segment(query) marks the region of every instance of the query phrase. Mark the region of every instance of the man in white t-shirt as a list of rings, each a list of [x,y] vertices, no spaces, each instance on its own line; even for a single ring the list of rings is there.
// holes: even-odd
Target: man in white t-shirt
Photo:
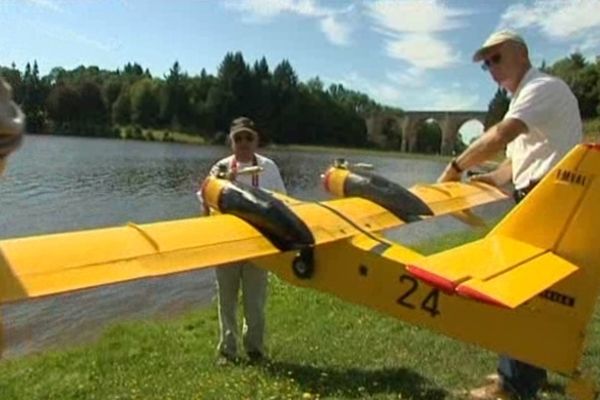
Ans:
[[[267,271],[246,262],[216,269],[218,296],[218,308],[220,328],[220,338],[217,350],[219,354],[218,364],[223,365],[238,359],[237,344],[238,340],[236,311],[238,300],[238,294],[241,284],[244,311],[243,344],[250,361],[257,362],[262,360],[265,354],[264,343],[265,319],[264,309],[266,300],[267,286]],[[217,162],[211,169],[210,174],[216,176],[220,166],[224,166],[230,173],[231,179],[257,187],[285,194],[286,190],[277,165],[268,158],[256,153],[259,140],[259,136],[252,120],[245,117],[239,117],[232,121],[229,137],[233,154]],[[236,175],[236,171],[252,166],[262,167],[261,173]],[[200,192],[198,197],[202,199]]]
[[[506,159],[492,172],[476,176],[471,179],[499,186],[512,182],[515,188],[514,197],[518,203],[536,184],[568,151],[582,140],[582,125],[577,100],[567,85],[561,80],[543,73],[532,67],[529,58],[527,45],[521,36],[511,31],[500,31],[491,35],[473,57],[474,62],[483,61],[482,67],[489,71],[494,81],[511,93],[512,97],[508,110],[502,121],[488,129],[460,155],[451,161],[440,176],[438,182],[461,180],[463,171],[490,159],[506,147]],[[546,370],[501,355],[497,374],[488,375],[489,385],[470,391],[470,399],[533,398],[546,380]]]

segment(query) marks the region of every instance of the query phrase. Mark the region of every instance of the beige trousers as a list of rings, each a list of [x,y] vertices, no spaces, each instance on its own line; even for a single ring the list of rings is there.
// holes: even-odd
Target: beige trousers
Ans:
[[[226,267],[216,268],[216,272],[218,295],[218,309],[220,329],[220,340],[217,348],[219,352],[230,357],[237,357],[238,334],[237,315],[238,294],[241,286],[244,316],[243,331],[243,343],[246,353],[257,352],[264,354],[264,344],[265,316],[264,311],[267,289],[267,272],[247,262]]]

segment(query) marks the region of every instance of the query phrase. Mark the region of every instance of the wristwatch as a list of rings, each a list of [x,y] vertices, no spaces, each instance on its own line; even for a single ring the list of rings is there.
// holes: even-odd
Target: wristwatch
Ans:
[[[463,169],[459,167],[458,163],[456,158],[453,158],[450,163],[450,165],[458,174],[463,173]]]

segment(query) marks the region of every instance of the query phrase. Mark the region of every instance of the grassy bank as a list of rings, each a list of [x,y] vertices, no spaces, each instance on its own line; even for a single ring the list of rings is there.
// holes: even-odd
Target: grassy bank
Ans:
[[[337,153],[350,156],[351,155],[363,155],[368,154],[381,156],[382,155],[387,155],[397,157],[415,159],[446,160],[449,160],[453,157],[436,154],[408,153],[397,150],[370,148],[348,148],[332,146],[302,145],[280,145],[272,144],[266,148],[275,150],[282,149],[289,151],[312,152],[316,152]]]
[[[171,142],[194,144],[206,144],[204,137],[176,131],[161,129],[157,129],[141,128],[137,126],[122,126],[114,128],[119,131],[118,136],[123,139],[129,139],[150,141]]]
[[[289,286],[273,278],[268,306],[269,338],[271,362],[260,366],[244,364],[221,368],[213,366],[217,327],[216,312],[213,307],[192,313],[176,320],[138,322],[119,325],[108,330],[98,342],[87,346],[5,361],[0,366],[0,399],[306,399],[325,398],[348,399],[459,399],[466,388],[480,383],[483,375],[494,369],[496,357],[491,353],[426,331],[313,291]],[[600,319],[597,314],[593,326],[593,342],[586,354],[586,364],[594,369],[596,379],[600,378]],[[474,238],[476,234],[458,236],[449,236],[420,249],[426,252],[433,252]],[[561,392],[562,380],[551,374],[551,382],[556,384],[556,390],[549,392],[544,399],[566,399]]]
[[[600,118],[584,121],[583,130],[584,128],[584,134],[586,141],[591,142],[600,142]]]

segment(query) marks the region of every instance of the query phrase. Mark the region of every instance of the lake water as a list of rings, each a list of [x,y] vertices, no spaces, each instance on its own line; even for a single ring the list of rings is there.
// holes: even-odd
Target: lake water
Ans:
[[[22,148],[10,158],[5,176],[0,179],[0,239],[119,225],[129,222],[143,223],[198,216],[199,208],[195,195],[198,185],[214,162],[229,154],[228,148],[224,147],[82,138],[28,136]],[[1,317],[7,346],[4,355],[8,357],[36,351],[50,346],[83,341],[96,336],[107,323],[118,320],[173,315],[210,302],[214,294],[213,270],[205,270],[156,279],[149,279],[64,295],[2,306]],[[433,182],[445,166],[438,161],[400,158],[390,154],[353,154],[348,156],[340,150],[325,152],[293,151],[277,149],[260,152],[274,160],[279,166],[290,195],[305,200],[324,200],[329,198],[322,188],[319,177],[335,157],[345,157],[352,161],[373,163],[379,173],[405,186],[420,182]],[[424,240],[433,235],[465,228],[451,218],[442,218],[437,221],[417,224],[388,233],[389,238],[411,244]],[[508,204],[486,208],[484,216],[494,216],[506,211]]]

